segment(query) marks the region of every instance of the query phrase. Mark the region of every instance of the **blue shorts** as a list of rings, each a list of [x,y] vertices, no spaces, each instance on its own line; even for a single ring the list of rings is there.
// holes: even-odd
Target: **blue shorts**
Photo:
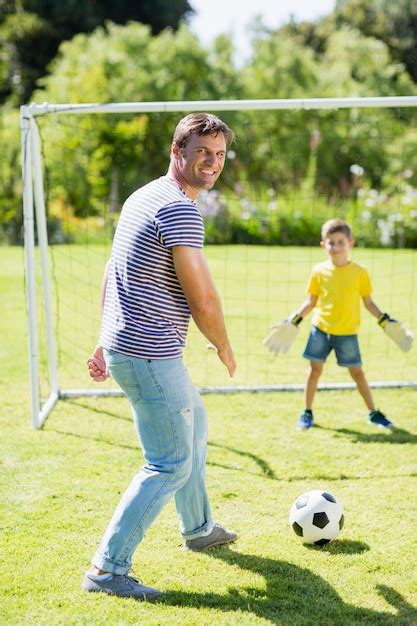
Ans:
[[[339,366],[351,368],[358,367],[362,365],[357,335],[333,335],[325,333],[315,326],[312,326],[305,350],[303,356],[310,361],[325,362],[332,349],[334,349]]]

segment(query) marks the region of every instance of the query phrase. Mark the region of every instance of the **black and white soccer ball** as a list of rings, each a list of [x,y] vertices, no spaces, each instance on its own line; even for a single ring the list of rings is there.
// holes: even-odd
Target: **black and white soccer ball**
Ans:
[[[289,518],[290,524],[296,535],[300,538],[302,542],[309,544],[324,545],[335,539],[344,525],[344,519],[343,508],[341,504],[331,493],[320,490],[313,490],[302,494],[296,499],[291,508]]]

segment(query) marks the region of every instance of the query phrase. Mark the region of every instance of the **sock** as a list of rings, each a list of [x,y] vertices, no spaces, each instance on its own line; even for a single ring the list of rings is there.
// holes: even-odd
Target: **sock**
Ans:
[[[100,574],[100,575],[89,572],[88,571],[88,576],[92,579],[97,581],[104,582],[112,579],[113,578],[113,574],[111,573]]]
[[[309,414],[312,415],[312,410],[308,409],[304,409],[306,410],[304,412]]]

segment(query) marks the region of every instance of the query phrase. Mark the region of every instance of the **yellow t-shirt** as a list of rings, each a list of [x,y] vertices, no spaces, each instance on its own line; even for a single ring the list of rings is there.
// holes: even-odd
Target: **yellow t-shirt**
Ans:
[[[325,333],[336,335],[351,335],[357,333],[360,323],[360,303],[362,297],[370,295],[372,290],[369,274],[365,268],[354,262],[349,262],[346,266],[340,267],[334,266],[330,259],[314,266],[307,287],[307,292],[318,297],[317,303],[313,313],[312,323]]]

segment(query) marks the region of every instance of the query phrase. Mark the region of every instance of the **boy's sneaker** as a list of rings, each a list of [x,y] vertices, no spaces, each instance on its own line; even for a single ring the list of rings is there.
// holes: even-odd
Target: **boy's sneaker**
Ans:
[[[193,539],[186,540],[185,545],[186,549],[194,551],[200,551],[212,547],[226,544],[234,542],[237,538],[237,534],[231,530],[225,529],[218,524],[214,524],[211,534]]]
[[[389,428],[393,427],[393,423],[389,420],[386,417],[381,411],[377,410],[370,412],[369,415],[368,422],[383,428]]]
[[[111,577],[107,577],[102,581],[90,575],[90,572],[86,572],[82,584],[82,590],[89,592],[101,592],[122,597],[132,597],[141,600],[152,600],[160,596],[162,592],[154,588],[143,585],[136,579],[126,574],[122,575],[111,574]]]
[[[308,410],[305,410],[300,416],[297,426],[297,429],[301,430],[305,430],[311,428],[314,424],[313,415],[312,411]]]

